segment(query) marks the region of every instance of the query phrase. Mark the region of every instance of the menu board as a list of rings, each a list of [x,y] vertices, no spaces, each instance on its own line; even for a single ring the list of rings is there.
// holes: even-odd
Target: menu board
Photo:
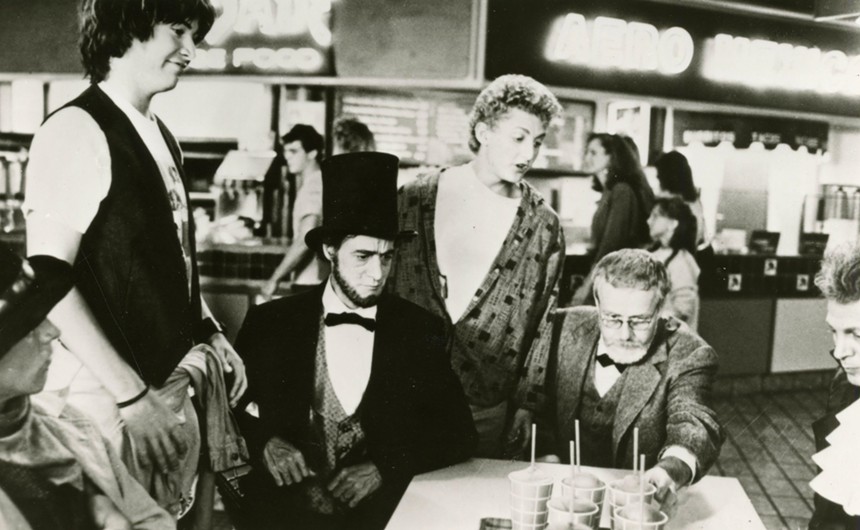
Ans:
[[[406,164],[449,166],[469,161],[473,156],[468,146],[469,136],[469,115],[477,94],[435,91],[420,91],[412,93],[389,91],[356,90],[340,92],[340,114],[354,116],[366,124],[374,134],[378,150],[396,155]],[[586,136],[592,130],[594,109],[591,103],[565,102],[563,115],[552,122],[534,167],[568,171],[580,170]]]
[[[468,148],[468,115],[475,96],[453,93],[411,94],[395,92],[358,91],[342,93],[340,114],[355,116],[367,125],[374,134],[378,150],[396,155],[406,164],[449,165],[461,163],[471,159],[471,153]]]

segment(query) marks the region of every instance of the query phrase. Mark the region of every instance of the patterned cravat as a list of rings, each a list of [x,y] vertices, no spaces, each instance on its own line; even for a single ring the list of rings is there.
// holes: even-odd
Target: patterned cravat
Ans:
[[[324,321],[326,326],[334,326],[342,324],[353,324],[361,326],[371,332],[375,332],[376,322],[374,319],[363,317],[355,313],[349,312],[343,313],[327,313]]]

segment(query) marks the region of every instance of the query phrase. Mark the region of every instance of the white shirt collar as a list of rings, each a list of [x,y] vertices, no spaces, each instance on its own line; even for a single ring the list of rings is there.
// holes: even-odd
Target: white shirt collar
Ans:
[[[136,123],[141,122],[151,124],[156,123],[154,115],[149,111],[147,116],[143,114],[128,101],[111,88],[110,84],[103,81],[97,84],[98,86],[121,111],[129,117],[129,119]]]
[[[365,318],[376,319],[377,309],[376,305],[370,307],[353,309],[347,307],[335,292],[332,285],[333,277],[331,277],[326,283],[322,298],[324,313],[345,313],[350,312],[355,313]]]

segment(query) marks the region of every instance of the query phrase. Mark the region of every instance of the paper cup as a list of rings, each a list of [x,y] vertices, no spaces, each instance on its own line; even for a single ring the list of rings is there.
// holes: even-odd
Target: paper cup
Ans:
[[[553,479],[536,470],[529,468],[525,468],[527,469],[511,472],[508,476],[511,486],[511,494],[519,497],[526,498],[538,498],[551,496]]]
[[[527,498],[521,497],[511,494],[510,499],[510,508],[521,511],[532,512],[546,511],[547,502],[549,501],[549,497]]]
[[[622,507],[631,504],[640,502],[640,496],[638,486],[635,491],[628,491],[622,487],[625,481],[623,478],[609,483],[608,487],[610,504],[616,507]],[[644,490],[644,498],[645,504],[650,504],[657,489],[651,484],[646,482]]]
[[[600,516],[600,507],[596,504],[590,501],[583,499],[576,499],[574,505],[573,522],[585,525],[590,528],[597,528]],[[553,498],[548,502],[549,520],[550,525],[563,527],[571,522],[571,516],[569,508],[571,501],[561,498]]]
[[[575,498],[588,500],[602,507],[605,497],[607,487],[605,482],[595,478],[599,484],[595,487],[591,484],[588,484],[593,487],[584,487],[581,485],[582,481],[582,474],[577,475],[577,482],[575,494]],[[571,495],[570,488],[571,477],[567,477],[561,481],[561,494],[563,499],[569,499]]]
[[[548,520],[548,511],[536,512],[530,512],[515,510],[511,509],[511,520],[527,525],[545,525]]]
[[[645,505],[644,507],[648,516],[645,521],[642,521],[639,512],[639,506],[633,504],[616,508],[613,519],[615,520],[614,530],[662,530],[670,518],[663,512],[652,507]]]

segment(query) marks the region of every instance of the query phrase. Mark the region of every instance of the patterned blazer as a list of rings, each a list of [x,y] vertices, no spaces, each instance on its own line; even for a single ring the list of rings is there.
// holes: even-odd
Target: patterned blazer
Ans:
[[[714,350],[680,321],[670,318],[662,321],[646,358],[626,369],[626,382],[617,408],[612,435],[612,450],[617,467],[632,468],[633,428],[639,427],[639,450],[646,455],[646,464],[649,468],[655,464],[666,447],[676,445],[683,446],[697,457],[695,482],[706,473],[718,456],[724,437],[722,429],[710,404],[712,384],[717,370],[717,356]],[[568,454],[568,442],[574,439],[574,424],[585,384],[589,364],[594,362],[599,335],[598,313],[595,307],[578,307],[555,316],[559,334],[557,362],[548,375],[548,393],[551,411],[543,427],[549,446],[543,450],[564,457]]]

